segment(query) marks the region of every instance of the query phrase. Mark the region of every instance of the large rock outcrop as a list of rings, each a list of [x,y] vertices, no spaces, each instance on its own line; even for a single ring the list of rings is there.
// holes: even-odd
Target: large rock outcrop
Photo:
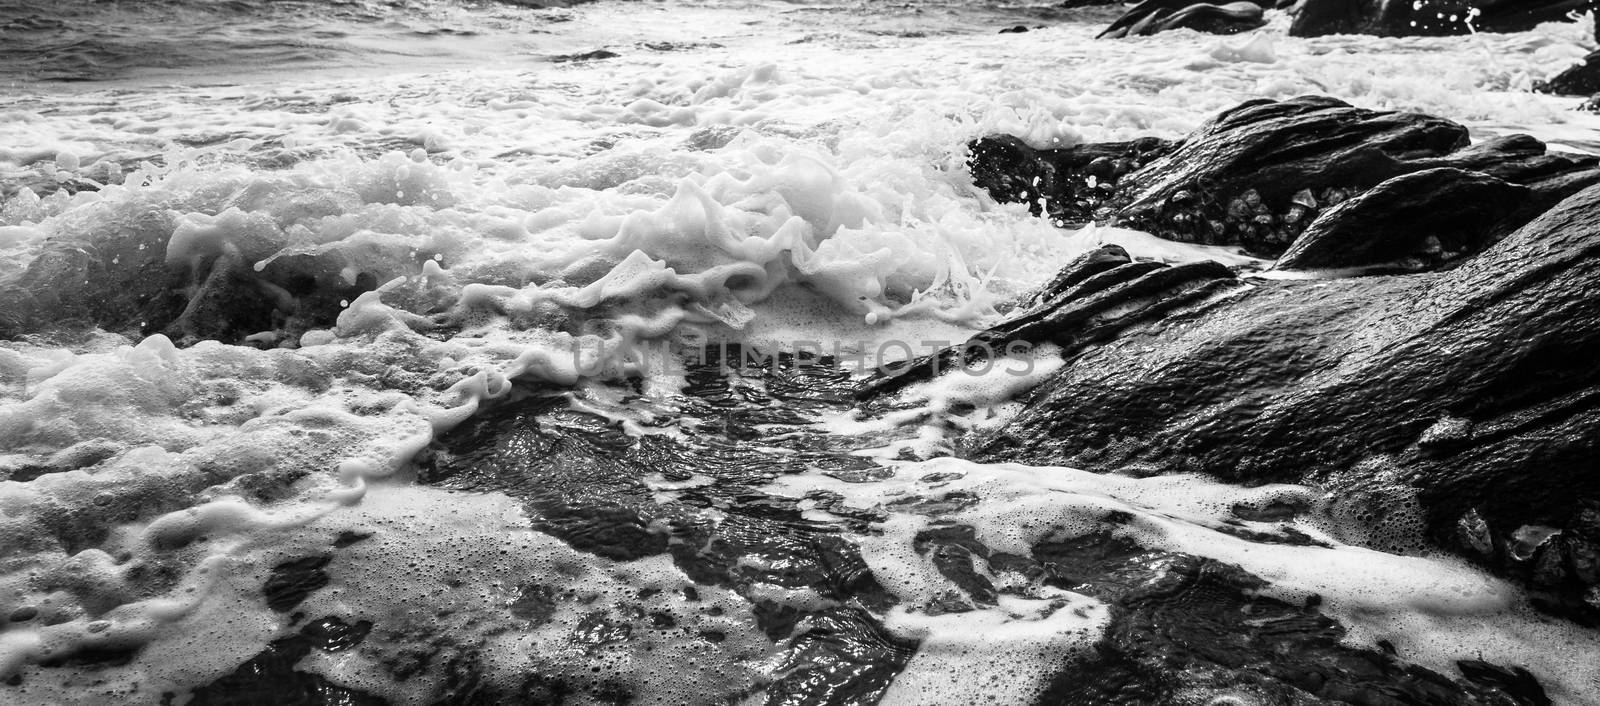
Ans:
[[[969,145],[974,181],[999,201],[1024,202],[1062,225],[1095,220],[1141,229],[1172,240],[1211,244],[1236,244],[1257,255],[1278,256],[1306,229],[1322,219],[1372,215],[1373,200],[1365,209],[1331,209],[1396,177],[1443,168],[1478,173],[1435,172],[1433,196],[1425,205],[1437,210],[1488,209],[1501,217],[1479,225],[1466,241],[1486,246],[1566,196],[1600,179],[1594,157],[1548,153],[1543,142],[1519,134],[1470,144],[1466,128],[1449,120],[1419,114],[1361,109],[1332,98],[1309,96],[1284,101],[1254,100],[1224,112],[1178,143],[1150,140],[1034,150],[1012,137],[986,137]],[[1491,187],[1442,187],[1446,174]],[[1475,200],[1491,195],[1500,201],[1483,205]],[[1337,224],[1319,223],[1318,230],[1337,229]],[[1332,266],[1303,260],[1305,266]]]
[[[1357,524],[1381,525],[1383,515],[1415,501],[1432,541],[1525,582],[1544,605],[1585,622],[1600,622],[1600,365],[1600,187],[1591,187],[1568,199],[1476,257],[1449,271],[1330,280],[1237,282],[1215,271],[1203,278],[1213,296],[1183,298],[1196,278],[1179,276],[1184,269],[1130,261],[1110,248],[1075,262],[1033,308],[996,329],[995,336],[1067,343],[1068,366],[1035,391],[1023,412],[1003,428],[976,435],[968,451],[975,459],[1064,465],[1110,472],[1200,472],[1243,483],[1290,481],[1318,483],[1365,506]],[[1087,284],[1121,277],[1123,290]],[[1103,315],[1080,317],[1087,306]]]

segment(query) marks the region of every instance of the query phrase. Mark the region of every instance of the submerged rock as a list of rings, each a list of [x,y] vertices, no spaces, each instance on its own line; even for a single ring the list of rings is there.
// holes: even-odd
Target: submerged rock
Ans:
[[[776,675],[762,686],[767,704],[851,704],[876,702],[913,653],[917,643],[887,633],[878,617],[898,601],[880,585],[852,542],[834,526],[808,519],[799,501],[764,494],[752,488],[784,474],[858,464],[864,459],[811,451],[776,457],[742,442],[756,436],[753,426],[799,421],[792,410],[816,405],[818,399],[843,399],[845,371],[819,367],[792,369],[766,383],[772,398],[732,387],[714,354],[687,373],[687,413],[716,421],[696,443],[627,435],[600,418],[567,410],[563,397],[531,398],[486,411],[443,438],[418,475],[421,482],[459,489],[503,492],[523,501],[534,528],[587,553],[622,563],[663,555],[697,586],[727,588],[749,600],[758,627],[771,641]],[[672,480],[703,479],[671,500],[659,499],[643,482],[656,474]],[[587,688],[558,674],[533,675],[540,693],[577,693]],[[630,624],[588,626],[595,643],[624,640]],[[724,637],[718,633],[699,637],[715,644]],[[786,595],[815,596],[799,603]],[[618,692],[618,703],[637,696]],[[864,527],[866,516],[847,524]],[[521,703],[515,693],[503,697]]]
[[[1106,630],[1077,642],[1088,649],[1044,654],[1035,703],[1220,703],[1230,695],[1258,697],[1264,703],[1533,704],[1544,691],[1533,675],[1485,662],[1458,676],[1425,669],[1378,647],[1348,644],[1346,628],[1313,601],[1289,602],[1270,597],[1264,579],[1218,560],[1142,546],[1118,532],[1141,520],[1123,511],[1085,518],[1090,530],[1057,528],[1005,552],[984,543],[991,536],[955,518],[996,499],[940,486],[960,473],[924,475],[927,493],[893,491],[886,502],[862,509],[823,489],[798,498],[770,495],[760,487],[774,476],[825,469],[851,456],[860,443],[801,431],[766,436],[767,444],[793,445],[788,453],[744,443],[748,426],[798,418],[780,408],[848,408],[849,375],[829,366],[774,372],[721,372],[714,360],[688,369],[685,414],[701,420],[680,437],[629,437],[599,419],[537,396],[501,403],[446,435],[424,463],[418,480],[463,489],[500,491],[523,499],[535,526],[588,553],[605,550],[549,521],[544,499],[554,495],[594,524],[593,536],[632,534],[637,523],[665,530],[665,555],[696,587],[683,591],[694,602],[711,587],[729,590],[749,602],[756,627],[772,643],[765,678],[743,693],[721,694],[722,684],[705,684],[706,701],[782,704],[875,704],[891,690],[924,645],[884,628],[885,615],[940,617],[995,610],[1067,591],[1094,599],[1050,607],[1085,619],[1102,604],[1110,615]],[[1129,262],[1125,252],[1108,248],[1080,259],[1042,295],[1039,311],[1116,292],[1101,303],[1157,300],[1186,282],[1233,278],[1208,266],[1198,271]],[[470,657],[453,664],[460,684],[443,703],[557,703],[564,696],[624,704],[641,697],[620,685],[590,685],[570,675],[535,673],[497,678]],[[592,615],[573,628],[572,644],[620,651],[646,625],[673,630],[670,617],[628,611],[626,594],[592,603]],[[866,542],[882,553],[884,541],[906,542],[905,554],[927,562],[950,586],[926,604],[886,589],[864,556]],[[1016,322],[1007,335],[1065,338],[1116,318],[1116,305],[1084,318],[1041,316]],[[529,583],[511,611],[530,620],[545,620],[561,596]],[[1295,531],[1252,532],[1241,526],[1231,529],[1244,541],[1315,543]],[[645,476],[682,483],[677,492],[647,491]],[[701,632],[698,638],[717,645],[726,635]],[[732,381],[760,377],[760,386],[741,387]],[[702,663],[726,657],[708,650]],[[897,534],[910,521],[918,529]]]
[[[1145,0],[1114,21],[1098,38],[1115,38],[1150,35],[1169,30],[1184,28],[1215,34],[1234,34],[1255,29],[1265,25],[1263,6],[1246,0],[1221,4],[1214,4],[1189,0]]]
[[[350,624],[336,616],[329,616],[306,624],[296,633],[273,641],[268,648],[227,675],[195,690],[187,703],[198,705],[225,704],[232,706],[268,706],[286,704],[338,704],[348,706],[385,706],[386,700],[360,690],[337,684],[318,674],[297,669],[297,664],[317,650],[330,653],[343,651],[361,643],[374,625],[362,619]]]
[[[294,609],[312,593],[326,586],[330,579],[324,568],[331,562],[331,556],[324,554],[295,559],[281,563],[274,567],[262,590],[269,608],[275,612],[286,613]]]
[[[345,279],[341,258],[292,255],[274,258],[257,269],[256,263],[232,250],[183,260],[166,255],[176,225],[169,214],[151,211],[132,223],[117,224],[79,236],[52,240],[19,276],[0,282],[0,340],[42,331],[91,326],[137,339],[160,333],[184,345],[206,339],[237,343],[257,333],[270,332],[295,337],[309,328],[331,326],[346,303],[379,286],[376,275],[360,271],[352,282]]]
[[[603,49],[598,49],[587,52],[553,56],[548,60],[558,63],[577,63],[602,60],[620,57],[618,53]]]
[[[1290,29],[1291,36],[1310,37],[1332,34],[1370,34],[1384,36],[1425,36],[1464,35],[1476,32],[1518,32],[1530,30],[1541,23],[1569,20],[1571,14],[1593,9],[1593,0],[1424,0],[1417,2],[1394,2],[1387,0],[1301,0],[1296,7],[1296,15]]]
[[[1283,101],[1255,100],[1224,112],[1178,143],[1146,142],[1083,145],[1055,150],[1034,150],[1014,138],[988,137],[970,144],[973,179],[999,201],[1027,201],[1036,214],[1047,212],[1060,225],[1096,219],[1139,229],[1173,240],[1210,244],[1237,244],[1253,254],[1272,257],[1284,252],[1311,223],[1337,231],[1338,223],[1322,217],[1333,207],[1401,175],[1442,168],[1480,172],[1493,179],[1528,188],[1495,188],[1497,202],[1487,209],[1504,215],[1499,227],[1485,227],[1481,236],[1463,239],[1487,245],[1559,200],[1600,179],[1594,157],[1547,153],[1544,143],[1522,134],[1469,145],[1466,128],[1449,120],[1418,114],[1360,109],[1333,98],[1309,96]],[[1328,217],[1376,218],[1379,206],[1402,207],[1392,189],[1439,185],[1435,179],[1399,182],[1360,209],[1343,209]],[[1458,191],[1436,190],[1438,211],[1454,208]],[[1421,209],[1426,194],[1410,194]]]
[[[971,448],[977,460],[1055,464],[1106,471],[1132,466],[1209,474],[1235,482],[1304,481],[1334,486],[1354,502],[1392,503],[1414,494],[1429,539],[1528,584],[1541,603],[1585,622],[1600,621],[1600,571],[1595,570],[1600,527],[1600,367],[1600,299],[1600,188],[1590,187],[1449,272],[1336,280],[1264,282],[1107,333],[1103,340],[1068,350],[1070,364],[1035,392],[1024,410],[1002,429],[977,433]],[[1081,300],[1057,295],[1005,327],[1057,340],[1061,333],[1028,326],[1027,321],[1067,318]]]

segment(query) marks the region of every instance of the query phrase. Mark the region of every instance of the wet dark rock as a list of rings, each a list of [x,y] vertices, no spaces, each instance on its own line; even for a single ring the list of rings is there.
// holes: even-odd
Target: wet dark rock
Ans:
[[[1520,32],[1532,29],[1540,23],[1566,21],[1571,13],[1593,9],[1592,0],[1431,0],[1421,3],[1374,0],[1303,0],[1298,5],[1290,31],[1291,36],[1310,37],[1331,34],[1368,34],[1384,36],[1431,36],[1464,35],[1476,32]]]
[[[1308,502],[1302,498],[1296,498],[1292,500],[1276,500],[1260,504],[1236,503],[1229,509],[1234,516],[1244,520],[1260,522],[1270,522],[1290,520],[1303,514],[1310,509]]]
[[[1284,101],[1252,100],[1223,113],[1191,134],[1177,149],[1121,179],[1117,188],[1126,200],[1114,221],[1178,241],[1217,244],[1238,243],[1254,253],[1275,254],[1292,242],[1316,211],[1393,177],[1423,168],[1408,162],[1445,156],[1468,145],[1466,128],[1452,122],[1423,115],[1360,109],[1331,98],[1305,97]]]
[[[331,555],[316,555],[282,562],[273,568],[262,589],[270,609],[277,612],[286,613],[294,608],[313,592],[327,585],[331,579],[324,569],[331,561]]]
[[[360,643],[373,627],[367,620],[349,624],[335,615],[310,622],[296,634],[275,640],[264,651],[238,667],[234,672],[194,690],[188,704],[226,706],[384,706],[387,702],[383,699],[359,690],[334,684],[318,674],[296,670],[295,665],[316,649],[332,652],[348,649]]]
[[[616,58],[620,56],[620,54],[607,50],[601,49],[582,53],[552,56],[550,60],[554,62],[561,63],[584,62]]]
[[[1600,52],[1594,52],[1585,57],[1578,63],[1545,80],[1536,82],[1533,88],[1534,92],[1573,96],[1591,96],[1600,92]]]
[[[1098,38],[1115,38],[1152,35],[1163,31],[1184,28],[1215,34],[1234,34],[1259,28],[1265,25],[1263,5],[1246,0],[1217,4],[1184,0],[1144,0],[1112,23]]]
[[[664,553],[668,542],[663,530],[651,527],[654,504],[641,480],[649,471],[636,461],[614,457],[617,449],[632,442],[615,430],[600,427],[595,435],[540,423],[539,414],[551,411],[561,398],[553,398],[506,406],[478,416],[449,438],[423,475],[424,481],[465,490],[501,490],[524,500],[535,526],[582,551],[621,561]]]
[[[531,499],[528,504],[538,512],[536,524],[542,531],[562,539],[577,549],[610,559],[624,561],[660,554],[666,550],[667,538],[659,531],[654,531],[639,513],[630,508],[601,502],[570,503],[559,497],[546,496]]]
[[[847,401],[849,373],[827,365],[799,365],[790,357],[773,366],[745,368],[724,364],[744,357],[743,350],[708,349],[686,372],[685,413],[704,421],[685,439],[628,436],[600,417],[567,411],[564,397],[529,395],[485,410],[444,437],[422,465],[419,481],[466,490],[497,490],[523,500],[535,528],[567,542],[572,548],[617,561],[665,553],[695,585],[723,587],[748,598],[758,627],[773,641],[773,658],[785,665],[765,688],[767,704],[851,704],[875,702],[912,653],[916,644],[888,636],[877,617],[897,602],[876,579],[847,534],[881,517],[877,512],[850,509],[824,494],[808,495],[807,502],[840,514],[837,523],[811,521],[797,499],[769,495],[752,488],[786,473],[860,471],[859,457],[846,464],[828,460],[847,452],[802,447],[789,454],[770,454],[742,440],[761,436],[756,425],[804,422],[796,409]],[[588,614],[573,635],[574,643],[594,649],[621,644],[640,630],[664,629],[663,616],[642,615],[630,622],[599,610]],[[512,613],[534,623],[547,614],[549,597],[536,585],[523,586]],[[642,479],[655,474],[677,480],[710,479],[664,502],[651,493]],[[798,608],[771,600],[772,589],[807,590],[822,599],[818,605]],[[592,693],[558,676],[545,675],[531,694]],[[701,636],[713,645],[728,635]],[[739,385],[746,375],[761,384]]]
[[[1076,225],[1095,220],[1121,177],[1171,150],[1174,144],[1168,141],[1151,138],[1124,143],[1097,143],[1050,149],[1035,150],[1017,137],[996,134],[969,143],[968,166],[975,184],[985,189],[998,201],[1009,203],[1027,203],[1033,215],[1046,215],[1058,225]]]
[[[913,547],[919,554],[928,555],[938,572],[964,591],[977,605],[996,605],[998,595],[993,583],[976,568],[975,559],[987,560],[990,555],[989,549],[978,541],[973,527],[965,525],[944,525],[921,531],[914,538]]]
[[[353,623],[348,623],[336,616],[329,616],[312,621],[300,629],[300,634],[315,648],[329,652],[337,652],[347,650],[361,643],[370,632],[373,626],[372,622],[365,620],[359,620]]]
[[[1464,126],[1427,115],[1359,109],[1332,98],[1309,96],[1283,101],[1253,100],[1224,112],[1176,145],[1143,142],[1077,146],[1060,150],[1033,150],[1016,138],[988,137],[969,145],[974,182],[1002,202],[1027,202],[1036,214],[1047,213],[1058,225],[1098,220],[1139,229],[1176,241],[1241,246],[1251,253],[1272,258],[1282,253],[1315,221],[1324,239],[1329,231],[1354,232],[1325,217],[1338,205],[1400,176],[1444,168],[1479,172],[1510,184],[1504,187],[1462,179],[1446,180],[1442,171],[1427,179],[1394,183],[1359,208],[1339,209],[1337,217],[1353,217],[1363,224],[1379,218],[1382,207],[1401,209],[1398,220],[1423,220],[1432,206],[1443,221],[1456,200],[1495,192],[1495,201],[1480,208],[1501,215],[1499,220],[1476,227],[1471,237],[1451,236],[1470,248],[1459,254],[1470,254],[1563,198],[1600,179],[1595,157],[1547,153],[1544,143],[1524,135],[1501,137],[1470,146]],[[1442,199],[1438,206],[1422,205],[1430,189]]]
[[[597,611],[584,616],[575,627],[571,636],[571,643],[591,652],[604,645],[626,641],[632,635],[632,624],[625,622],[611,621],[603,611]]]
[[[1477,684],[1495,689],[1515,699],[1517,703],[1529,706],[1549,706],[1552,702],[1534,676],[1524,668],[1518,667],[1507,668],[1479,660],[1462,660],[1457,663],[1458,668],[1467,679]]]
[[[1034,346],[1049,343],[1060,347],[1064,356],[1115,337],[1124,330],[1179,315],[1192,315],[1242,287],[1232,272],[1216,262],[1206,261],[1176,266],[1150,262],[1133,262],[1123,247],[1112,245],[1093,250],[1068,264],[1049,285],[1026,302],[1032,305],[966,342],[931,355],[887,366],[886,373],[863,381],[857,388],[858,397],[867,400],[883,396],[944,371],[1001,357],[1009,353],[1025,354]]]
[[[958,491],[931,498],[904,498],[888,503],[889,507],[900,512],[908,512],[933,516],[952,514],[976,505],[980,500],[975,494],[963,491]]]
[[[1308,226],[1276,263],[1275,269],[1325,269],[1381,267],[1398,271],[1423,271],[1481,250],[1537,214],[1527,212],[1530,189],[1483,174],[1451,168],[1438,168],[1396,177],[1327,210]]]
[[[633,702],[634,696],[625,686],[608,680],[601,680],[596,683],[579,685],[567,680],[541,675],[532,675],[525,680],[518,694],[512,695],[503,695],[492,693],[464,692],[463,696],[446,700],[437,706],[474,706],[478,704],[514,703],[519,704],[562,704],[575,702],[619,706]]]
[[[1110,604],[1111,624],[1088,658],[1070,665],[1057,676],[1036,703],[1205,703],[1209,697],[1227,694],[1265,703],[1441,704],[1516,706],[1538,703],[1524,695],[1544,693],[1536,681],[1455,680],[1396,658],[1389,650],[1346,646],[1344,627],[1311,605],[1298,605],[1261,595],[1262,580],[1234,566],[1201,557],[1145,550],[1125,542],[1102,543],[1097,541],[1054,546],[1035,553],[1053,571],[1074,571],[1087,575],[1077,588]],[[1476,672],[1509,671],[1488,664]]]
[[[117,646],[109,645],[76,650],[67,655],[49,658],[40,662],[40,666],[50,669],[65,667],[89,667],[94,668],[122,666],[131,663],[140,653],[141,646]]]
[[[514,616],[525,619],[532,625],[537,626],[547,623],[555,613],[556,607],[554,591],[547,586],[536,584],[527,584],[519,588],[518,598],[510,605],[510,611]]]
[[[855,544],[886,513],[915,513],[929,518],[911,546],[954,585],[950,593],[917,608],[932,614],[978,609],[1044,585],[1086,593],[1111,606],[1112,627],[1090,657],[1064,663],[1043,703],[1176,703],[1181,698],[1248,692],[1266,703],[1395,703],[1518,704],[1505,693],[1531,693],[1512,671],[1488,664],[1473,678],[1452,678],[1415,667],[1393,649],[1343,645],[1344,629],[1313,602],[1291,604],[1262,596],[1265,583],[1238,568],[1210,560],[1144,548],[1114,531],[1135,518],[1128,512],[1107,512],[1100,520],[1105,529],[1085,536],[1050,536],[1021,554],[998,552],[982,544],[975,528],[945,518],[982,500],[970,493],[934,490],[891,506],[851,510],[837,494],[818,489],[798,499],[770,495],[760,489],[775,476],[817,470],[827,453],[848,454],[852,446],[828,447],[829,440],[769,434],[790,451],[777,455],[741,442],[753,419],[768,419],[773,407],[821,404],[848,407],[847,378],[828,370],[731,371],[709,362],[688,369],[690,398],[682,403],[700,423],[684,426],[682,437],[629,437],[601,418],[570,411],[559,396],[513,395],[443,436],[419,472],[421,482],[472,490],[499,490],[525,501],[536,524],[549,511],[532,503],[555,497],[576,515],[595,508],[595,537],[607,526],[661,528],[668,557],[697,587],[682,591],[696,609],[718,616],[701,598],[706,587],[723,587],[747,599],[757,627],[771,640],[772,682],[760,685],[766,704],[875,704],[913,655],[918,643],[888,634],[880,617],[898,605],[862,558]],[[995,335],[1068,342],[1073,355],[1088,355],[1177,316],[1202,315],[1212,307],[1191,299],[1162,309],[1178,290],[1215,281],[1240,288],[1230,272],[1213,265],[1184,268],[1133,262],[1117,247],[1082,257]],[[624,703],[635,697],[626,687],[567,673],[529,674],[518,683],[492,679],[469,651],[452,658],[440,654],[418,658],[448,665],[443,703]],[[594,603],[574,629],[570,644],[602,656],[648,634],[676,630],[710,650],[735,641],[729,633],[693,629],[677,615]],[[524,621],[542,625],[562,598],[530,578],[509,610]],[[1242,525],[1217,528],[1252,541],[1303,543],[1290,532]],[[1262,522],[1303,512],[1301,503],[1264,503],[1239,510]],[[669,493],[651,494],[643,483],[644,475],[696,482]],[[1086,316],[1051,312],[1099,301]],[[589,545],[565,538],[575,549],[600,553],[610,542]],[[791,590],[816,598],[797,603],[776,596]],[[563,524],[546,522],[540,529],[559,537]],[[1600,511],[1586,517],[1600,537]],[[954,479],[930,475],[930,486]]]
[[[336,548],[344,548],[366,540],[374,536],[370,533],[364,533],[352,531],[343,531],[334,539],[333,546]]]
[[[806,630],[790,639],[778,671],[783,677],[767,688],[764,706],[809,706],[816,704],[835,706],[877,703],[894,678],[915,653],[916,643],[891,636],[868,614],[861,610],[830,609],[810,617],[806,622]]]
[[[1260,544],[1275,544],[1308,547],[1332,547],[1326,542],[1316,539],[1288,524],[1280,525],[1272,531],[1259,531],[1238,522],[1226,522],[1213,527],[1217,532]]]
[[[980,543],[969,526],[938,524],[918,534],[915,545],[921,553],[951,552],[969,565],[945,575],[961,585],[972,566],[982,562],[993,575],[1018,575],[1028,583],[1090,595],[1109,607],[1109,627],[1086,656],[1066,661],[1035,704],[1111,704],[1222,703],[1225,695],[1261,703],[1452,704],[1491,704],[1502,706],[1542,703],[1543,691],[1536,678],[1525,671],[1476,661],[1463,663],[1463,678],[1453,678],[1407,663],[1391,644],[1350,645],[1344,625],[1323,613],[1315,596],[1299,604],[1266,596],[1267,582],[1235,566],[1202,557],[1146,548],[1116,531],[1133,517],[1114,511],[1100,519],[1101,529],[1082,535],[1046,536],[1023,555],[994,552]],[[991,584],[964,584],[970,598],[978,598]],[[1014,576],[1006,591],[1017,590]]]
[[[997,33],[1004,34],[1010,34],[1025,33],[1031,30],[1025,25],[1017,25],[1015,26],[1001,29]]]
[[[1600,355],[1600,258],[1600,188],[1591,186],[1484,251],[1449,271],[1335,280],[1255,282],[1253,287],[1198,308],[1190,303],[1068,350],[1069,365],[1033,393],[1026,408],[1004,429],[976,434],[970,449],[976,460],[1055,464],[1102,471],[1138,466],[1211,474],[1232,482],[1336,482],[1348,485],[1347,496],[1376,500],[1413,492],[1425,511],[1429,538],[1527,584],[1546,607],[1584,622],[1600,620],[1600,607],[1585,597],[1600,594],[1575,568],[1587,565],[1588,547],[1567,540],[1592,525],[1600,499],[1600,370],[1592,364]],[[1059,296],[1018,318],[1022,325],[1065,317],[1080,300]],[[1541,526],[1557,533],[1518,551],[1519,541]]]

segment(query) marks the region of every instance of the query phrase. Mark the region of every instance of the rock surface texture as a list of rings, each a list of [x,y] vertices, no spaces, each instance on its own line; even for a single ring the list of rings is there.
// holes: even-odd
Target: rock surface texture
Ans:
[[[1234,34],[1259,28],[1265,24],[1264,8],[1259,4],[1245,0],[1216,4],[1186,0],[1145,0],[1114,21],[1098,38],[1152,35],[1167,30],[1185,28],[1214,34]]]
[[[1150,140],[1035,150],[1011,136],[986,137],[969,145],[974,181],[998,200],[1029,203],[1032,210],[1064,225],[1094,220],[1141,229],[1171,240],[1209,244],[1236,244],[1255,255],[1278,257],[1307,229],[1320,237],[1388,210],[1470,211],[1490,219],[1461,219],[1473,232],[1447,236],[1435,249],[1426,237],[1403,248],[1375,249],[1362,258],[1318,259],[1315,248],[1289,262],[1298,267],[1379,266],[1416,256],[1395,266],[1414,268],[1472,254],[1573,193],[1600,180],[1594,157],[1551,153],[1535,138],[1515,134],[1470,145],[1466,128],[1449,120],[1418,114],[1360,109],[1335,99],[1310,96],[1283,101],[1256,100],[1229,109],[1178,143]],[[1389,180],[1420,172],[1430,174],[1377,190]],[[1336,209],[1336,205],[1375,190],[1361,205]]]
[[[1536,92],[1570,96],[1591,96],[1600,92],[1600,51],[1587,55],[1582,61],[1543,81],[1538,82],[1533,86]]]
[[[1057,464],[1108,472],[1201,472],[1236,482],[1310,481],[1347,495],[1379,545],[1418,515],[1432,541],[1525,582],[1546,606],[1587,623],[1600,620],[1600,370],[1600,220],[1600,187],[1578,193],[1473,259],[1449,271],[1328,280],[1238,282],[1217,267],[1203,279],[1214,296],[1186,297],[1204,264],[1175,267],[1129,261],[1113,246],[1084,257],[1065,271],[1034,307],[995,329],[991,336],[1068,343],[1069,365],[1035,390],[1024,411],[1002,429],[977,434],[968,452],[979,460]],[[1117,327],[1080,311],[1116,312]]]
[[[1375,277],[1239,279],[1214,262],[1175,266],[1136,261],[1112,245],[1073,261],[1013,316],[967,343],[862,385],[867,400],[918,379],[926,361],[950,365],[1015,342],[1058,344],[1069,365],[1032,392],[1024,411],[1005,426],[975,433],[966,452],[981,461],[1018,461],[1133,474],[1196,472],[1239,483],[1307,482],[1346,496],[1366,535],[1350,539],[1381,547],[1420,524],[1429,540],[1529,585],[1540,605],[1581,622],[1600,625],[1600,366],[1600,193],[1593,159],[1548,153],[1538,140],[1517,134],[1468,145],[1463,127],[1429,116],[1366,111],[1324,98],[1254,102],[1226,112],[1180,143],[1093,145],[1034,151],[1009,138],[985,138],[972,146],[974,179],[1003,200],[1031,183],[1033,206],[1062,222],[1096,216],[1179,240],[1239,244],[1256,253],[1282,253],[1278,269],[1346,270]],[[1001,179],[1005,164],[1021,165],[1021,182]]]

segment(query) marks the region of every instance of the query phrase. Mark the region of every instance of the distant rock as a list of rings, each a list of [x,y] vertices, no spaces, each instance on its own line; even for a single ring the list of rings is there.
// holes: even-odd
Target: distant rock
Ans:
[[[1265,24],[1264,9],[1260,4],[1243,0],[1222,4],[1213,4],[1188,0],[1144,0],[1112,23],[1098,38],[1114,38],[1151,35],[1167,30],[1185,28],[1215,34],[1233,34],[1259,28]]]
[[[551,56],[549,60],[558,63],[564,63],[583,62],[618,58],[620,54],[607,50],[601,49],[587,52],[572,54]]]
[[[1527,31],[1544,22],[1567,21],[1571,13],[1595,9],[1594,0],[1423,0],[1400,2],[1389,0],[1302,0],[1297,4],[1290,30],[1291,36],[1309,37],[1333,34],[1368,34],[1384,36],[1434,36],[1463,35],[1475,32],[1514,32]]]
[[[1591,96],[1600,92],[1600,52],[1594,52],[1585,57],[1581,62],[1566,69],[1547,80],[1536,82],[1533,88],[1534,92],[1573,96]]]

